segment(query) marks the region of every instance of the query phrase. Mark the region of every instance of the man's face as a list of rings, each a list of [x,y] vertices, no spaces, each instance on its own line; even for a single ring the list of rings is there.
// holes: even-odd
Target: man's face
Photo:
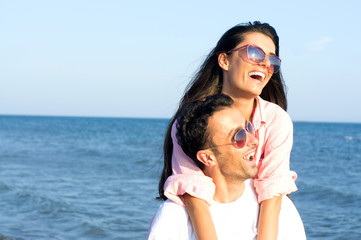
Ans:
[[[228,144],[234,141],[234,137],[237,132],[242,129],[246,129],[247,122],[240,112],[240,111],[232,107],[216,112],[213,116],[209,118],[208,127],[214,146],[218,146],[214,152],[215,154],[219,169],[221,174],[229,180],[245,180],[253,177],[257,174],[258,170],[255,159],[253,158],[258,142],[254,136],[247,131],[246,139],[246,143],[243,148],[237,148],[232,144]]]

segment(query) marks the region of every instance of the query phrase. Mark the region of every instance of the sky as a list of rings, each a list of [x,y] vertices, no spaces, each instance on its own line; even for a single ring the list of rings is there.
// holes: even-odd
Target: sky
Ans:
[[[14,115],[81,116],[109,117],[170,118],[174,113],[186,86],[204,59],[225,31],[237,24],[257,20],[271,24],[276,29],[280,39],[280,57],[282,61],[282,72],[287,87],[288,111],[293,121],[344,122],[361,122],[361,63],[361,29],[361,0],[274,1],[188,0],[177,1],[67,0],[0,0],[0,114]]]

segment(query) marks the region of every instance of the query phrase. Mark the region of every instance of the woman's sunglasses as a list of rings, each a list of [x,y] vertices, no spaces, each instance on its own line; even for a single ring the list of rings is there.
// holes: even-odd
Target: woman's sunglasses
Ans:
[[[231,143],[219,145],[211,147],[209,148],[214,148],[222,146],[231,145],[232,145],[236,148],[239,149],[243,148],[246,144],[247,138],[247,130],[250,134],[254,135],[254,129],[250,121],[246,125],[246,129],[242,129],[240,130],[235,134]]]
[[[229,54],[235,51],[238,51],[239,56],[245,61],[252,64],[259,64],[263,62],[267,55],[271,64],[271,71],[272,69],[274,74],[275,73],[279,71],[281,64],[281,60],[278,56],[274,55],[268,55],[259,47],[254,45],[245,45],[227,52],[227,54]]]

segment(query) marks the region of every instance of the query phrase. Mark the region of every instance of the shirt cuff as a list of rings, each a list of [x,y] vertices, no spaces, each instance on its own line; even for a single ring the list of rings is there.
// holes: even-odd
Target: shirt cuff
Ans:
[[[282,173],[275,175],[274,175],[266,179],[255,179],[254,182],[254,186],[256,190],[258,197],[258,202],[260,203],[265,200],[276,196],[289,194],[293,192],[297,191],[297,187],[295,183],[296,178],[297,180],[297,175],[295,171],[290,171],[286,173]]]
[[[164,187],[164,193],[167,198],[184,207],[184,202],[183,195],[186,193],[191,194],[189,195],[205,200],[210,206],[213,202],[213,197],[215,193],[215,185],[210,177],[200,175],[188,174],[177,174],[169,177],[166,181]]]

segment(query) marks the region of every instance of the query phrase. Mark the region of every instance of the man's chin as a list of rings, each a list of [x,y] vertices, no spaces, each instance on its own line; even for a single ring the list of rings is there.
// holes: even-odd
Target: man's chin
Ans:
[[[258,169],[255,163],[253,168],[252,166],[252,170],[251,168],[249,172],[250,174],[249,173],[250,177],[250,178],[254,178],[258,173]]]

